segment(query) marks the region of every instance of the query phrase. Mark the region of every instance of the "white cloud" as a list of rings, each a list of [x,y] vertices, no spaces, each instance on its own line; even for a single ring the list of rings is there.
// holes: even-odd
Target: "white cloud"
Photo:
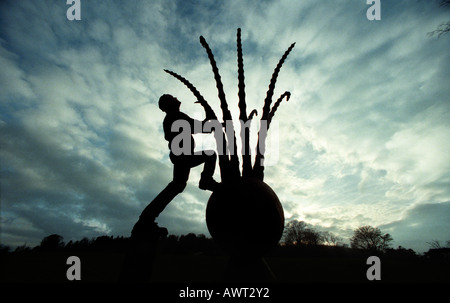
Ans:
[[[25,74],[21,69],[17,67],[15,62],[18,60],[18,56],[7,50],[2,46],[0,48],[0,65],[2,68],[0,72],[0,80],[3,87],[0,94],[2,100],[7,100],[10,98],[16,98],[21,97],[30,98],[32,94],[30,86],[25,79]],[[2,39],[0,42],[4,43]]]

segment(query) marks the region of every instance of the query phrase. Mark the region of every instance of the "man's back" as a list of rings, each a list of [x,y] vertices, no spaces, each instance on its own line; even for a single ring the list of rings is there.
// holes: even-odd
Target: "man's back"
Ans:
[[[167,113],[164,119],[163,123],[163,127],[165,138],[169,143],[169,148],[172,152],[172,142],[174,138],[182,133],[187,131],[186,126],[187,128],[187,123],[180,123],[180,128],[176,127],[172,131],[172,125],[175,121],[180,120],[186,121],[189,125],[190,129],[189,128],[191,144],[190,150],[192,155],[195,147],[194,139],[192,135],[194,132],[194,126],[195,120],[190,117],[186,114],[182,112],[178,111],[179,112],[173,112]],[[178,147],[181,149],[183,148],[183,139]],[[201,123],[200,126],[201,129]]]

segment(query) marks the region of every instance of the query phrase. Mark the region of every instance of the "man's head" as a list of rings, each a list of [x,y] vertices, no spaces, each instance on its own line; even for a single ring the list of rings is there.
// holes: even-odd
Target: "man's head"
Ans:
[[[167,94],[165,94],[161,96],[159,100],[159,108],[164,112],[172,112],[179,111],[180,106],[181,102],[176,98],[171,95]]]

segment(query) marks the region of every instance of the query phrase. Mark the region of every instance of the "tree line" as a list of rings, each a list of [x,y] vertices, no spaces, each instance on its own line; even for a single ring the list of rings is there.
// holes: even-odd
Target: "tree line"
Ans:
[[[350,249],[355,252],[383,255],[396,258],[415,258],[420,256],[414,250],[405,248],[399,245],[397,249],[391,247],[393,240],[392,236],[388,233],[383,233],[379,228],[366,225],[355,229],[352,236],[349,240],[350,244]],[[285,228],[281,245],[283,246],[304,249],[309,249],[316,253],[318,247],[324,247],[349,248],[342,238],[330,232],[317,230],[311,225],[303,221],[298,221],[295,220],[288,222]],[[450,240],[444,246],[437,240],[427,242],[431,248],[422,256],[427,259],[435,259],[450,261]]]
[[[0,245],[0,254],[5,253],[49,252],[52,251],[70,252],[99,251],[105,251],[126,252],[129,247],[130,238],[121,236],[114,237],[105,235],[94,238],[90,238],[85,237],[80,240],[65,242],[63,236],[56,234],[52,234],[43,238],[38,246],[32,247],[25,245],[20,246],[13,250],[8,246]],[[197,253],[206,251],[211,253],[215,252],[220,253],[212,239],[202,234],[198,235],[193,233],[179,236],[175,235],[170,235],[161,238],[159,245],[161,253],[184,254]]]
[[[306,253],[313,254],[326,252],[334,254],[344,252],[348,254],[350,251],[377,254],[384,254],[396,257],[418,257],[417,253],[411,249],[407,249],[400,246],[396,249],[391,247],[393,239],[391,235],[383,232],[378,228],[367,225],[356,228],[350,240],[350,246],[340,237],[328,231],[320,231],[304,221],[293,220],[287,223],[280,243],[274,253],[282,255],[287,253],[297,255]],[[65,251],[110,251],[125,252],[130,241],[129,237],[100,236],[96,238],[85,238],[75,241],[64,242],[64,238],[56,233],[43,238],[39,244],[33,248],[24,245],[18,247],[13,251],[7,246],[0,244],[0,254],[14,252]],[[159,244],[160,253],[177,254],[220,254],[221,252],[212,239],[202,234],[190,233],[182,236],[170,235],[162,238]],[[450,260],[450,240],[444,246],[438,241],[434,240],[428,243],[431,248],[423,256],[435,259],[440,258]]]
[[[298,221],[294,220],[289,222],[286,226],[283,237],[283,244],[290,246],[315,246],[319,245],[336,246],[348,246],[344,243],[342,238],[328,231],[318,231],[312,226],[303,221]],[[382,252],[389,248],[393,239],[390,234],[383,234],[380,229],[368,225],[366,226],[362,226],[354,230],[353,236],[350,239],[350,244],[351,248],[371,251]]]

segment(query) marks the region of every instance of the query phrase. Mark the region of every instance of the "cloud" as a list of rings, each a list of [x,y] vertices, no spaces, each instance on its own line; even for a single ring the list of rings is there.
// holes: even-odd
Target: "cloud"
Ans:
[[[22,70],[15,65],[15,61],[17,60],[17,55],[9,51],[3,47],[4,41],[0,40],[1,45],[0,50],[0,65],[3,67],[0,73],[0,79],[4,87],[1,91],[1,98],[5,100],[18,95],[27,98],[31,97],[31,89],[28,83],[24,80],[25,76]]]
[[[417,205],[405,211],[403,218],[388,224],[380,226],[381,230],[388,232],[393,236],[395,243],[404,247],[411,248],[419,252],[423,252],[428,250],[430,245],[428,244],[434,240],[444,243],[449,240],[450,236],[449,230],[450,230],[449,216],[450,210],[450,201],[439,203],[430,203]],[[401,239],[400,241],[396,239]]]

